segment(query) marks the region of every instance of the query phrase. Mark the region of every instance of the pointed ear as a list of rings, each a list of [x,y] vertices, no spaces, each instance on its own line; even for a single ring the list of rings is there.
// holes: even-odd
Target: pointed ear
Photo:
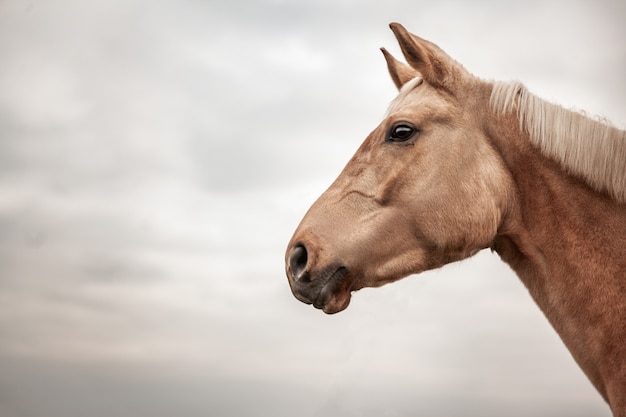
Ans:
[[[459,70],[459,65],[437,46],[417,36],[410,33],[401,25],[397,23],[391,23],[390,27],[397,39],[401,49],[409,65],[422,75],[425,81],[434,86],[449,89],[451,84]]]
[[[401,62],[394,58],[385,48],[380,48],[385,58],[390,75],[392,79],[398,90],[400,90],[404,84],[418,76],[420,74],[414,69],[408,65]]]

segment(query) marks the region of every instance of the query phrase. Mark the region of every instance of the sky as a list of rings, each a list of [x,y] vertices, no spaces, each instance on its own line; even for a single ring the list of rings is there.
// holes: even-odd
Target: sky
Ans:
[[[379,49],[383,46],[400,55],[388,23],[398,20],[413,32],[436,43],[478,77],[496,80],[519,80],[540,97],[608,119],[622,129],[626,124],[626,4],[622,1],[474,1],[238,0],[232,1],[99,0],[0,0],[0,417],[157,416],[528,416],[607,416],[611,414],[517,278],[497,256],[485,250],[473,258],[379,288],[358,291],[347,310],[331,317],[297,301],[291,294],[284,271],[284,251],[293,231],[309,206],[334,179],[364,138],[381,120],[396,92]]]

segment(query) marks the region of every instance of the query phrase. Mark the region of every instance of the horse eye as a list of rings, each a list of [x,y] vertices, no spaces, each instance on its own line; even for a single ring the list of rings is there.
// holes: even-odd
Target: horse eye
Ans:
[[[393,142],[404,142],[410,139],[418,131],[414,127],[404,124],[400,124],[393,127],[392,128],[386,141]]]

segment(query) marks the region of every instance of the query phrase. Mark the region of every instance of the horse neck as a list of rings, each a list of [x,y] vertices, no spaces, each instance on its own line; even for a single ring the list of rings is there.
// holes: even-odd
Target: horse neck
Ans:
[[[510,113],[490,117],[487,127],[488,135],[510,173],[515,187],[508,214],[492,247],[516,272],[588,377],[612,408],[615,415],[626,416],[626,342],[626,222],[626,204],[619,203],[592,189],[584,182],[564,172],[558,164],[544,156],[530,141],[528,135],[521,131],[518,118]]]

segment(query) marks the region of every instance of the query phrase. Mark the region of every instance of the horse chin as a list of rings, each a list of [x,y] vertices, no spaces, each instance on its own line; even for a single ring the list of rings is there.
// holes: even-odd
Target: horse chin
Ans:
[[[351,291],[343,291],[333,295],[329,298],[325,304],[320,307],[316,306],[316,308],[321,308],[322,311],[327,314],[334,314],[342,311],[346,309],[350,303],[351,297]]]
[[[335,314],[347,308],[351,298],[350,280],[346,268],[341,267],[336,270],[321,289],[316,299],[313,303],[314,307],[320,309],[327,314]]]

